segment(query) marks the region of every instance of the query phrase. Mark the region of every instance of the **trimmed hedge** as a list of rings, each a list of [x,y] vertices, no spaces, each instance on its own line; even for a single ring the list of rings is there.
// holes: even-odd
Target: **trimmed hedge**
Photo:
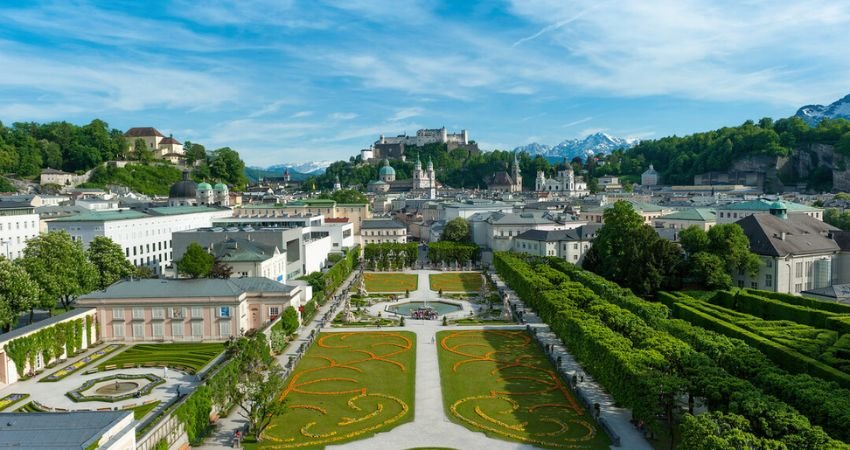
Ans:
[[[850,305],[834,302],[817,300],[812,298],[781,293],[749,289],[746,289],[747,292],[758,296],[765,297],[791,304],[805,307],[813,309],[826,311],[838,314],[846,314],[850,315]]]
[[[828,328],[828,319],[834,317],[833,313],[787,303],[767,297],[756,295],[747,291],[740,291],[732,298],[728,293],[711,299],[711,303],[768,320],[788,320],[819,328]]]

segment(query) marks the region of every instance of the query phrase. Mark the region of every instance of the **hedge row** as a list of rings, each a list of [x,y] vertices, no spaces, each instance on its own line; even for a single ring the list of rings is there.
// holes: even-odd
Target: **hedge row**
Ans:
[[[828,380],[836,382],[845,387],[850,386],[850,376],[840,371],[776,342],[698,309],[698,302],[681,299],[673,304],[673,311],[675,316],[710,330],[743,340],[758,349],[786,370],[797,373],[805,373]]]
[[[850,305],[834,302],[826,301],[822,301],[806,297],[789,294],[749,289],[745,289],[748,293],[759,296],[774,299],[786,303],[806,307],[813,309],[826,311],[838,314],[850,314]]]
[[[726,291],[722,291],[717,295],[713,297],[710,302],[739,312],[759,317],[768,320],[787,320],[819,328],[828,328],[836,323],[831,321],[836,315],[831,312],[793,304],[760,295],[763,291],[739,291],[735,294]]]
[[[707,356],[693,350],[690,346],[666,332],[649,326],[637,315],[603,299],[587,287],[554,275],[537,260],[498,253],[494,257],[494,263],[501,276],[540,316],[567,345],[586,370],[602,383],[618,402],[632,409],[633,416],[653,425],[655,417],[663,417],[666,408],[675,408],[675,399],[682,395],[705,398],[710,408],[739,414],[747,418],[754,433],[769,439],[781,439],[774,448],[781,448],[782,443],[791,448],[846,448],[816,427],[812,427],[808,420],[787,404],[761,392],[750,383],[732,375],[720,368]],[[538,264],[532,268],[527,261]]]
[[[780,368],[761,352],[740,339],[731,338],[719,333],[695,326],[683,320],[674,319],[665,321],[662,325],[666,331],[688,343],[696,350],[708,356],[718,365],[733,375],[749,380],[759,388],[796,408],[810,419],[812,423],[822,426],[831,436],[850,442],[850,390],[840,388],[836,383],[811,376],[807,374],[792,374]],[[676,299],[683,296],[660,292],[658,298]]]

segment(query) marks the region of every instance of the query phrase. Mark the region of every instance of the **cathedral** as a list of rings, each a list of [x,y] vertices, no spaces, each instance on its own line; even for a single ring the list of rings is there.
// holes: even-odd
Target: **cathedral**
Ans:
[[[572,168],[567,162],[566,168],[558,171],[557,176],[553,178],[546,178],[543,171],[538,171],[535,184],[535,191],[542,193],[551,193],[562,196],[571,197],[583,197],[589,194],[588,186],[581,177],[576,177]]]
[[[396,180],[396,173],[394,168],[390,165],[389,160],[384,160],[381,167],[378,172],[378,180],[374,180],[368,183],[367,190],[374,193],[400,193],[409,194],[423,198],[435,199],[437,191],[442,185],[436,180],[436,175],[433,163],[429,160],[425,170],[422,169],[422,164],[418,157],[414,167],[412,179],[402,180]]]
[[[414,166],[412,190],[419,190],[428,192],[428,197],[432,199],[436,198],[436,177],[434,167],[432,161],[429,159],[426,170],[422,170],[422,164],[417,154],[417,159]]]

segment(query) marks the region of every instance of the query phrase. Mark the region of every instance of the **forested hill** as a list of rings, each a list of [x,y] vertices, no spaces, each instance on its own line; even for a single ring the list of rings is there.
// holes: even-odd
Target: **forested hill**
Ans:
[[[11,174],[21,178],[34,178],[45,168],[49,167],[70,172],[82,173],[98,166],[103,162],[129,157],[126,153],[131,143],[126,139],[122,130],[112,128],[104,121],[96,119],[81,127],[67,122],[35,123],[15,123],[7,127],[0,122],[0,173]],[[226,147],[209,152],[202,145],[186,141],[184,147],[188,156],[202,162],[194,169],[193,177],[197,179],[220,180],[232,186],[244,187],[244,164],[236,151]],[[126,184],[127,174],[122,170],[110,171],[99,169],[93,181],[98,184]]]
[[[660,173],[665,184],[691,184],[695,174],[711,171],[725,171],[731,168],[734,161],[751,156],[765,155],[770,156],[789,156],[795,151],[804,151],[812,144],[835,145],[835,154],[850,158],[850,121],[842,119],[824,120],[814,128],[798,117],[775,120],[764,118],[757,123],[748,121],[739,126],[722,128],[712,131],[697,133],[682,137],[674,136],[645,141],[630,149],[615,152],[607,158],[607,163],[594,169],[594,175],[599,176],[607,174],[637,177],[652,163]]]

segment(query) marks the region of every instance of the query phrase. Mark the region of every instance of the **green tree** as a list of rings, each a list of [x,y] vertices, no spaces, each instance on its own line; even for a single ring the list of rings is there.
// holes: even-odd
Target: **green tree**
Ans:
[[[298,314],[294,307],[290,306],[284,310],[280,323],[282,329],[287,335],[291,334],[297,330],[300,324],[299,323]]]
[[[471,232],[468,221],[462,217],[457,217],[446,223],[445,227],[440,237],[440,241],[445,241],[463,243],[467,243],[471,241]]]
[[[184,144],[184,149],[186,156],[187,162],[189,165],[193,165],[198,162],[206,163],[206,151],[204,146],[200,144],[194,143],[187,140]]]
[[[133,155],[135,159],[145,164],[150,163],[153,159],[153,153],[148,147],[145,141],[141,138],[137,138],[134,142],[134,150]]]
[[[738,224],[730,223],[732,224],[719,224],[710,229],[707,233],[709,241],[708,250],[712,253],[719,256],[724,260],[729,271],[737,270],[746,272],[752,276],[758,272],[761,263],[759,258],[749,250],[749,239]]]
[[[87,252],[88,259],[96,268],[98,275],[98,285],[100,289],[104,289],[120,279],[136,274],[136,269],[126,258],[121,246],[116,243],[109,238],[104,236],[96,236],[89,245]]]
[[[233,272],[233,268],[229,265],[215,257],[214,262],[209,275],[211,278],[224,279],[228,279],[232,276]]]
[[[234,389],[237,403],[241,410],[241,414],[249,423],[249,432],[253,437],[258,438],[274,417],[285,411],[285,404],[279,397],[284,387],[285,379],[282,368],[275,359],[270,356],[270,351],[265,334],[258,333],[252,337],[240,339],[241,343],[233,356],[238,367],[239,378]]]
[[[709,241],[707,233],[702,229],[694,225],[686,228],[679,232],[679,238],[680,244],[685,252],[690,255],[705,251],[708,249]]]
[[[219,179],[236,189],[240,189],[244,188],[247,181],[245,174],[245,167],[244,163],[237,152],[228,147],[224,147],[213,151],[210,156],[208,164],[211,177],[215,179]]]
[[[26,248],[21,263],[31,277],[41,289],[41,294],[36,306],[43,309],[52,310],[55,306],[58,298],[66,310],[70,309],[70,305],[78,296],[88,292],[97,286],[98,274],[96,267],[88,260],[81,241],[75,241],[64,231],[55,231],[39,235],[29,240]]]
[[[368,203],[367,197],[360,191],[353,189],[345,189],[329,193],[323,193],[318,198],[331,199],[339,203]]]
[[[723,259],[716,255],[703,251],[691,255],[688,260],[689,261],[690,273],[693,280],[709,289],[729,289],[732,285],[732,279],[725,263]]]
[[[17,322],[21,313],[30,311],[39,298],[39,287],[29,276],[23,267],[0,256],[0,329],[7,333]]]
[[[176,264],[177,270],[179,274],[187,276],[193,279],[210,276],[212,270],[215,262],[214,256],[210,254],[202,247],[198,244],[193,242],[187,248],[183,256]]]

